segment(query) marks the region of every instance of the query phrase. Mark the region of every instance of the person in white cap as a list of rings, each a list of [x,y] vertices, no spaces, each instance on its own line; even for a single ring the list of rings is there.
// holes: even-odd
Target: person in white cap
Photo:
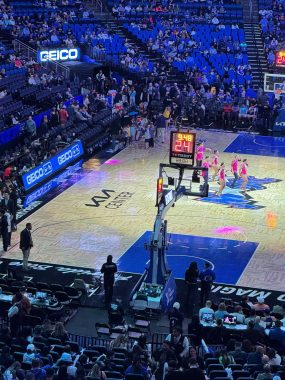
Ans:
[[[35,346],[34,344],[28,344],[26,350],[26,352],[23,356],[23,362],[26,363],[32,363],[32,360],[36,358],[37,356]]]
[[[265,305],[265,301],[263,297],[262,296],[258,296],[260,297],[257,297],[257,303],[253,304],[252,307],[254,310],[259,311],[269,310],[270,308],[266,303]]]
[[[173,306],[169,312],[168,316],[170,323],[170,333],[172,333],[173,328],[176,327],[180,327],[182,328],[184,317],[183,313],[180,312],[180,303],[178,302],[174,302]]]

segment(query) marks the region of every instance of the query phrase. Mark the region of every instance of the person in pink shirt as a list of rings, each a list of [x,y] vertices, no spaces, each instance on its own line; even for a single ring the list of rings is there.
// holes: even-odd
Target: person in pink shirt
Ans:
[[[231,171],[234,176],[234,177],[231,187],[234,188],[235,184],[239,177],[238,171],[238,167],[239,159],[238,155],[234,155],[234,157],[231,163]]]
[[[218,196],[222,195],[223,190],[225,187],[226,182],[225,181],[225,164],[223,163],[221,163],[218,175],[219,179],[218,180],[220,186],[218,192],[215,194]]]
[[[260,296],[261,297],[257,297],[257,303],[253,304],[252,307],[253,309],[257,311],[261,311],[270,310],[270,308],[266,303],[265,305],[265,301],[264,298]]]
[[[243,180],[243,182],[240,187],[242,190],[246,192],[246,186],[248,181],[248,177],[247,170],[248,166],[247,159],[244,159],[241,165],[240,170],[240,176]]]
[[[197,146],[196,153],[196,165],[197,167],[201,167],[204,156],[205,149],[206,149],[204,145],[204,142],[202,142]]]
[[[219,154],[218,150],[214,150],[213,153],[211,167],[213,171],[212,180],[213,181],[215,181],[215,179],[217,175],[219,170],[218,163],[219,158]]]

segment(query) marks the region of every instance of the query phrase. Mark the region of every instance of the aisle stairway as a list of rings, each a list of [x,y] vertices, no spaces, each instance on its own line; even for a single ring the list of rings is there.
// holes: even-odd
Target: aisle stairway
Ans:
[[[254,85],[260,85],[263,83],[264,73],[268,71],[268,66],[263,47],[263,43],[260,35],[261,35],[259,24],[244,24],[245,38],[246,38],[248,55],[249,62],[252,68],[253,82]]]
[[[241,0],[243,8],[244,28],[246,41],[248,49],[249,64],[251,65],[253,77],[253,86],[256,87],[263,84],[264,73],[268,71],[267,61],[264,53],[260,27],[259,25],[258,4],[258,0],[252,0],[252,6],[251,8],[249,0]],[[146,44],[144,43],[123,27],[123,23],[114,18],[109,9],[105,6],[101,15],[98,12],[98,19],[102,20],[107,27],[115,33],[124,38],[128,39],[129,44],[139,48],[139,52],[144,56],[148,58],[151,62],[156,63],[161,62],[161,58],[159,54],[148,50]],[[167,78],[170,83],[184,83],[184,74],[172,66],[167,69]]]
[[[112,14],[106,5],[107,4],[103,4],[103,11],[101,12],[96,9],[92,3],[89,3],[89,7],[95,12],[95,17],[104,25],[115,34],[119,35],[119,36],[124,39],[128,38],[128,42],[131,46],[138,47],[141,54],[154,64],[161,62],[161,57],[154,53],[149,51],[144,43],[143,43],[132,34],[123,27],[121,22],[118,21]],[[176,82],[179,83],[184,83],[183,79],[184,75],[175,68],[171,66],[167,71],[167,77],[169,82],[172,83]],[[146,73],[145,76],[149,76],[153,73]]]
[[[241,0],[241,2],[243,9],[244,28],[248,54],[249,62],[252,68],[253,81],[253,85],[256,86],[262,85],[264,76],[264,73],[268,71],[268,67],[267,62],[264,51],[263,44],[261,36],[261,31],[259,23],[259,9],[258,0]]]

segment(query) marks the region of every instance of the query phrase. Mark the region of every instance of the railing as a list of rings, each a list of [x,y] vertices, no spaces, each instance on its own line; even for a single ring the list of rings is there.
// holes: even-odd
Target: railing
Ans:
[[[109,350],[110,344],[112,340],[110,337],[110,339],[102,338],[98,337],[84,336],[73,334],[69,334],[69,341],[75,342],[80,346],[78,347],[86,348],[91,347],[98,346],[106,348],[106,350]],[[132,346],[132,342],[129,342],[127,346],[127,350],[131,350]]]
[[[16,38],[13,42],[14,50],[23,54],[25,57],[34,59],[37,63],[37,51],[21,41],[17,39]],[[61,63],[51,60],[49,61],[41,64],[42,67],[52,70],[61,75],[68,80],[70,72],[70,69],[62,64]]]
[[[158,333],[154,333],[151,338],[151,342],[152,352],[154,352],[161,347],[162,344],[165,340],[168,334]],[[209,345],[208,348],[211,352],[222,351],[220,350],[224,348],[224,345]],[[206,348],[202,345],[196,347],[197,353],[201,356],[205,355],[207,353]],[[189,340],[191,346],[194,339],[195,335],[183,335],[186,336]]]
[[[95,8],[95,9],[99,9],[102,16],[103,10],[103,2],[100,0],[92,0],[92,3]]]

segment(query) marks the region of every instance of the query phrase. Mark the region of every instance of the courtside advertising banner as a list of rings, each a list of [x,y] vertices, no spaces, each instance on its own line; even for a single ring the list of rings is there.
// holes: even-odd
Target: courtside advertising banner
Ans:
[[[26,173],[22,175],[22,179],[25,190],[29,190],[53,175],[53,174],[69,165],[72,162],[83,155],[84,151],[82,144],[80,140],[79,140],[66,148],[57,153],[56,155],[46,160],[40,165],[32,169]]]

